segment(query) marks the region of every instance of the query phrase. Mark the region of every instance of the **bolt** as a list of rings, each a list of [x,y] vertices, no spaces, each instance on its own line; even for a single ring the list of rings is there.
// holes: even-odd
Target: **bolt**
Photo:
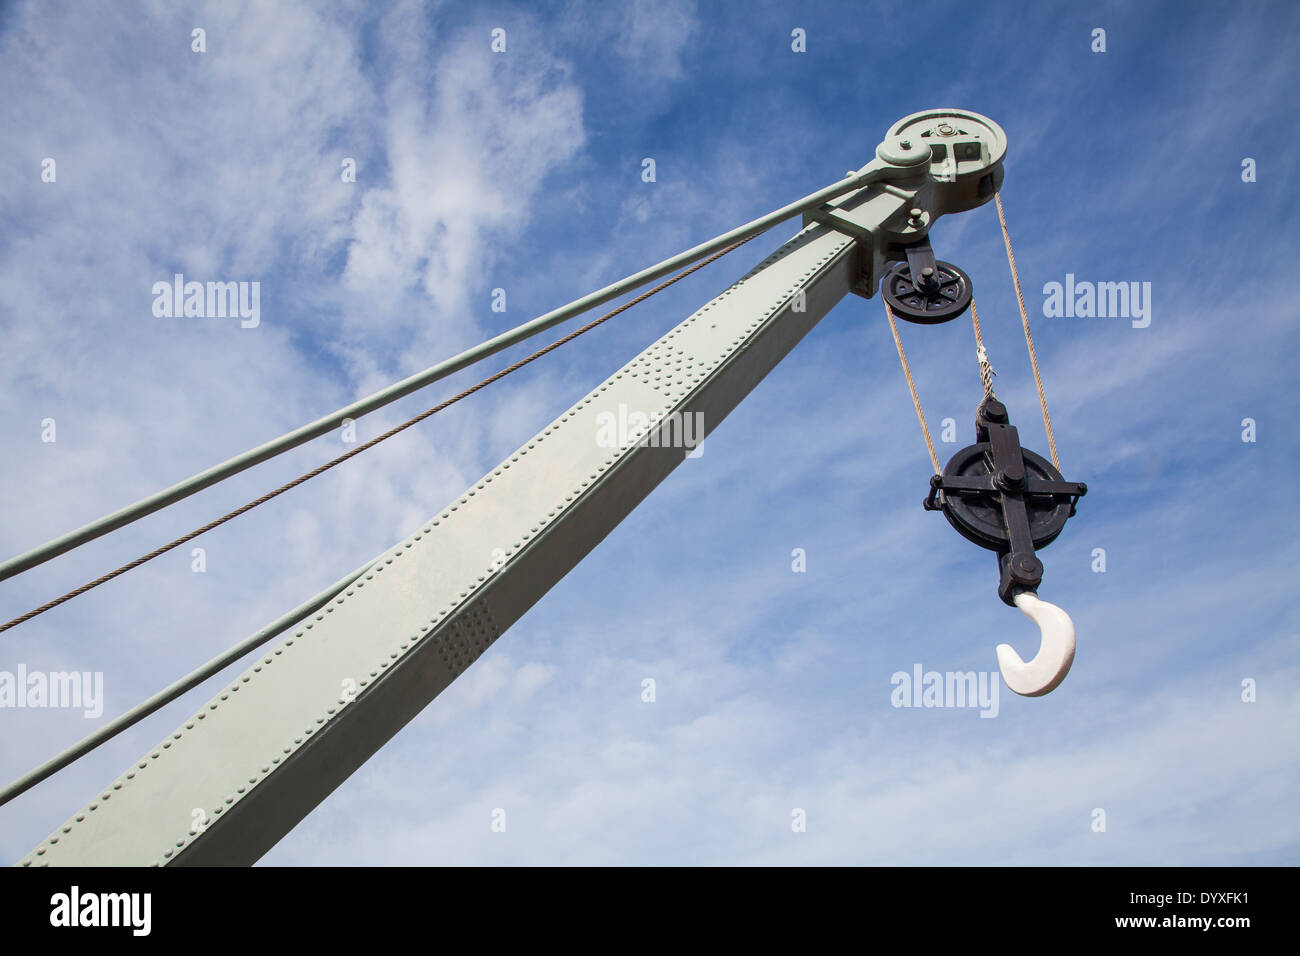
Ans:
[[[912,148],[910,140],[901,140],[900,143],[901,148],[905,150],[909,150]]]
[[[915,207],[909,210],[909,217],[913,220],[920,220],[923,215],[923,210]]]
[[[1026,583],[1033,582],[1041,579],[1043,568],[1041,563],[1033,555],[1023,555],[1015,561],[1016,566],[1015,570],[1021,574]]]
[[[938,127],[938,131],[943,135],[952,135],[955,131],[953,127],[946,123],[941,123]]]

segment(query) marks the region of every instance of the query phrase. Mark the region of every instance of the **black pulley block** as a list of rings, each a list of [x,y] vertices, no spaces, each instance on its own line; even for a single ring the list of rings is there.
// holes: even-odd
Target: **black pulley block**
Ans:
[[[884,277],[881,284],[882,294],[892,309],[901,319],[920,324],[938,324],[958,317],[968,308],[973,293],[970,277],[953,264],[935,259],[928,237],[903,249],[907,261],[897,263]]]
[[[959,317],[969,306],[972,295],[971,281],[963,271],[951,263],[935,259],[932,276],[923,276],[919,282],[913,278],[910,266],[905,263],[896,264],[886,275],[882,283],[882,293],[897,316],[905,320],[920,324],[939,324]]]
[[[1053,542],[1087,490],[1086,484],[1067,481],[1051,463],[1035,453],[1020,446],[1017,429],[1011,424],[1004,404],[990,397],[980,406],[976,420],[976,443],[955,453],[941,475],[932,476],[930,494],[923,504],[927,510],[941,510],[951,525],[968,540],[998,554],[1000,570],[999,596],[1010,605],[1017,590],[1036,591],[1044,570],[1034,551]]]
[[[962,449],[951,458],[944,470],[944,501],[941,509],[952,526],[970,541],[989,550],[1002,551],[1010,547],[1011,539],[1003,514],[1001,489],[997,485],[992,468],[989,442],[981,442]],[[1029,488],[1065,482],[1063,476],[1051,463],[1030,450],[1021,449],[1026,479],[1023,497],[1030,538],[1035,549],[1046,547],[1059,535],[1072,511],[1071,500],[1051,494],[1028,493]],[[953,479],[974,479],[979,491],[957,491],[954,486],[960,483]]]

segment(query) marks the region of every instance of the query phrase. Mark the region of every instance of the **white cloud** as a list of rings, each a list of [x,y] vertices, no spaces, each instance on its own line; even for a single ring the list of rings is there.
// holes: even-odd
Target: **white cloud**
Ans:
[[[560,64],[544,55],[492,54],[482,34],[467,31],[434,59],[432,70],[420,67],[430,59],[426,45],[401,44],[383,98],[386,115],[384,135],[392,185],[366,190],[355,223],[355,238],[349,250],[345,279],[351,288],[373,293],[389,286],[419,285],[444,323],[464,323],[468,291],[483,291],[489,267],[497,257],[492,241],[525,228],[530,200],[548,172],[583,147],[582,98],[575,85],[554,79]]]
[[[684,76],[683,57],[692,44],[699,26],[696,15],[697,5],[693,0],[635,0],[618,8],[622,11],[622,20],[617,31],[615,49],[630,61],[629,65],[640,81],[648,85],[679,80]]]

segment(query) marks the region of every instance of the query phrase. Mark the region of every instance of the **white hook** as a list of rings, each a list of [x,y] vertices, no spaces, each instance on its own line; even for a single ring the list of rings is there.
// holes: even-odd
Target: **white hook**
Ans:
[[[1034,658],[1026,663],[1009,644],[999,644],[996,649],[1001,672],[1007,685],[1013,692],[1025,696],[1039,696],[1047,694],[1060,684],[1070,670],[1075,654],[1075,628],[1068,614],[1056,605],[1040,600],[1033,591],[1023,590],[1012,596],[1016,606],[1040,627],[1042,645]]]

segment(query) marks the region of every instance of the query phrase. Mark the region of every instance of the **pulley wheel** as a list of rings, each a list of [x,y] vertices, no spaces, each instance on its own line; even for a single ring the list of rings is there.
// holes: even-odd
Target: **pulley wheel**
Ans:
[[[1005,552],[1010,549],[1010,540],[1003,518],[1001,493],[996,491],[957,493],[945,490],[942,511],[952,526],[968,540],[990,550]],[[1051,543],[1059,535],[1071,513],[1071,501],[1044,495],[1025,494],[1024,499],[1034,548],[1039,549]],[[989,443],[978,443],[958,451],[944,469],[944,477],[982,478],[989,475],[988,458]],[[1048,461],[1028,449],[1021,449],[1027,479],[1059,482],[1064,480],[1060,472]]]
[[[972,284],[968,275],[951,263],[935,260],[936,274],[934,286],[928,289],[920,288],[913,280],[909,264],[905,262],[897,263],[885,276],[881,286],[883,295],[896,315],[908,321],[921,324],[936,324],[946,322],[959,316],[968,308],[972,295]]]

